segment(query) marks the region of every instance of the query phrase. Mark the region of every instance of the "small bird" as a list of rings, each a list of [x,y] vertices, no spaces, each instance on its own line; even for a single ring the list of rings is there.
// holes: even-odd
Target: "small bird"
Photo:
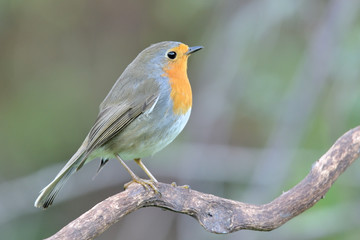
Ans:
[[[203,48],[202,46],[189,47],[183,43],[170,41],[165,41],[154,44],[142,51],[127,67],[118,79],[106,97],[100,105],[100,111],[93,126],[80,147],[56,176],[40,193],[34,204],[37,207],[46,209],[53,203],[54,199],[64,184],[73,173],[77,171],[85,164],[96,158],[101,158],[99,170],[112,158],[117,158],[132,177],[132,181],[125,185],[125,188],[134,181],[149,189],[157,190],[154,184],[157,181],[140,159],[149,156],[159,151],[173,141],[184,128],[189,118],[192,106],[192,93],[187,74],[187,65],[188,57],[193,53]],[[130,160],[132,159],[139,165],[148,176],[149,180],[142,179],[133,173],[123,160]]]

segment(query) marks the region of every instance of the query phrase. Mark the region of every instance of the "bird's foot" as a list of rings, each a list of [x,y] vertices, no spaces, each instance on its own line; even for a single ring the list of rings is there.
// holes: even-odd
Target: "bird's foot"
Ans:
[[[179,186],[175,183],[177,182],[173,182],[172,181],[171,186],[176,187],[180,187],[181,188],[190,190],[190,186],[188,185]]]
[[[129,185],[131,185],[133,183],[137,183],[142,185],[145,189],[149,191],[152,190],[156,193],[154,194],[160,194],[159,190],[158,189],[155,185],[155,182],[151,180],[139,178],[140,177],[134,177],[132,180],[124,185],[124,188],[127,189]]]

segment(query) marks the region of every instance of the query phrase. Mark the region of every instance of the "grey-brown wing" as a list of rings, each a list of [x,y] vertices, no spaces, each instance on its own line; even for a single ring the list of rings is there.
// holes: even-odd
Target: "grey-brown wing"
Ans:
[[[125,102],[119,105],[108,106],[100,112],[96,121],[94,125],[90,131],[88,137],[88,142],[83,160],[77,169],[80,169],[85,162],[90,153],[95,149],[101,146],[110,140],[116,135],[120,132],[133,121],[142,114],[146,113],[152,110],[156,103],[159,97],[159,92],[158,92],[146,98],[142,101],[138,101],[138,102],[131,105]]]

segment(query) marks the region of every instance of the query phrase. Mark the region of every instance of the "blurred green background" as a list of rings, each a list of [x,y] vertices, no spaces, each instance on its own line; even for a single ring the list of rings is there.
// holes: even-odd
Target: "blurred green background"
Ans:
[[[204,45],[205,49],[193,55],[189,62],[189,76],[193,89],[193,110],[189,123],[181,135],[167,149],[143,161],[160,181],[187,184],[193,189],[236,200],[257,204],[267,203],[299,182],[309,171],[314,163],[344,132],[360,124],[360,0],[311,1],[262,1],[258,0],[238,1],[193,0],[177,1],[158,0],[154,1],[102,1],[86,0],[42,1],[0,0],[0,239],[39,239],[48,237],[100,201],[122,190],[122,185],[131,179],[116,160],[111,161],[96,178],[92,180],[99,163],[94,160],[71,178],[49,210],[43,212],[32,205],[42,187],[48,184],[79,146],[96,118],[99,105],[119,75],[138,53],[152,43],[167,40],[181,41],[189,45]],[[242,239],[360,239],[360,166],[356,161],[337,181],[322,201],[309,210],[272,232],[241,231],[226,235],[216,235],[207,232],[190,217],[154,208],[142,209],[127,216],[104,233],[98,239],[141,239],[156,240],[219,239],[223,240]],[[130,166],[142,177],[142,171],[131,161]]]

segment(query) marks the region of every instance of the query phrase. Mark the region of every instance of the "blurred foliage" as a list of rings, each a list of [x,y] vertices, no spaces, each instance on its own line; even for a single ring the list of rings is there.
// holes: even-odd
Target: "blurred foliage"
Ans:
[[[137,54],[152,43],[167,40],[181,41],[190,45],[202,45],[206,48],[190,58],[189,74],[194,96],[193,113],[185,130],[173,144],[154,157],[146,165],[163,181],[190,184],[193,189],[247,202],[266,203],[293,186],[307,174],[313,162],[321,156],[341,134],[360,123],[360,2],[355,0],[289,1],[234,0],[226,1],[203,0],[167,1],[163,0],[147,1],[93,1],[42,1],[0,0],[0,164],[0,239],[39,239],[49,236],[102,199],[119,191],[123,183],[77,195],[75,190],[60,193],[71,200],[62,201],[60,197],[53,207],[46,211],[34,210],[32,205],[39,190],[48,183],[61,167],[45,171],[47,177],[35,178],[39,170],[57,163],[63,164],[79,146],[95,119],[99,105],[116,79]],[[276,230],[268,233],[244,231],[222,236],[207,233],[192,218],[156,209],[144,209],[128,216],[105,233],[100,239],[290,239],[357,239],[360,234],[360,207],[359,164],[355,163],[340,178],[322,201],[308,211]],[[117,173],[111,176],[107,167],[92,183],[91,178],[97,167],[95,163],[86,167],[69,181],[70,187],[84,181],[89,188],[104,179],[118,179]],[[14,217],[7,221],[4,212],[13,206]],[[125,172],[114,163],[125,179],[129,180]],[[27,185],[17,185],[22,178]],[[18,196],[9,200],[8,196]]]

